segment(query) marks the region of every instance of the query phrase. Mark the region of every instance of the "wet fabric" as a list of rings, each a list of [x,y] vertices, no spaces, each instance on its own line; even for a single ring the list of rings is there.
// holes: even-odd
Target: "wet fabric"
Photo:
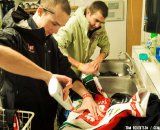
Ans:
[[[130,100],[132,96],[128,95],[130,94],[119,93],[115,93],[115,94],[111,96],[111,106],[115,104],[126,103],[130,101],[128,100]]]
[[[98,105],[100,104],[99,108],[100,107],[104,109],[101,110],[104,110],[105,113],[102,114],[106,115],[102,118],[97,119],[99,120],[95,120],[92,116],[88,111],[84,111],[84,112],[78,115],[77,114],[77,113],[71,112],[67,120],[63,126],[61,128],[65,130],[66,126],[64,125],[72,127],[69,124],[71,124],[76,125],[76,126],[81,128],[82,129],[89,129],[108,130],[112,130],[118,123],[121,119],[131,115],[137,117],[145,117],[146,115],[147,105],[149,98],[150,93],[146,91],[139,91],[134,95],[133,95],[129,102],[125,103],[120,103],[109,106],[105,104],[110,104],[110,99],[108,98],[103,99],[104,97],[99,95],[99,96],[95,95],[95,100]],[[70,123],[68,124],[66,123]],[[102,103],[104,104],[101,104]]]
[[[135,126],[141,126],[138,128],[142,128],[142,126],[143,126],[150,130],[154,130],[159,128],[160,130],[160,108],[159,110],[160,106],[160,100],[157,95],[156,95],[152,93],[149,98],[149,100],[147,108],[146,117],[140,118],[138,118],[131,116],[124,118],[120,121],[114,129],[115,130],[126,130],[126,126],[130,126],[130,128],[133,128]]]

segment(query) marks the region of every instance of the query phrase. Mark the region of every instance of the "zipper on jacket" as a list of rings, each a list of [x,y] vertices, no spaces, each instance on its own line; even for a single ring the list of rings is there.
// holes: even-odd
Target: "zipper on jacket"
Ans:
[[[44,47],[44,60],[45,64],[44,62],[44,67],[47,71],[47,44],[45,42]]]

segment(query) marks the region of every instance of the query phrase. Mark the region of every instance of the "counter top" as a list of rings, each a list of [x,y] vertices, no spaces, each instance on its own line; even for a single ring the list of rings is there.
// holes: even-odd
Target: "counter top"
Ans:
[[[136,68],[139,73],[139,76],[143,84],[146,89],[153,93],[156,93],[160,98],[160,62],[159,64],[155,57],[151,54],[149,50],[143,46],[133,46],[132,49],[132,57],[134,60]],[[140,53],[144,53],[148,54],[149,58],[149,60],[147,61],[143,61],[139,60],[139,55]]]

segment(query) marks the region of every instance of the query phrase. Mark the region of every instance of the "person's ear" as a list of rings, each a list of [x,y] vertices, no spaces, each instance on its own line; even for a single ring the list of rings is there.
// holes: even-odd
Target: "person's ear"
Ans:
[[[91,15],[91,12],[88,7],[86,10],[86,15]]]
[[[43,12],[43,8],[42,7],[38,7],[37,12],[39,16],[41,16]]]

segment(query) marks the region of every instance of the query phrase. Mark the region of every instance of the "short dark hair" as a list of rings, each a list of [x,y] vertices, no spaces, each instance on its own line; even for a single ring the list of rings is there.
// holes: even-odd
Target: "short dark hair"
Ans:
[[[91,10],[91,14],[93,14],[98,11],[100,11],[105,19],[108,15],[108,8],[105,2],[101,1],[97,1],[93,2],[89,7],[90,12]]]
[[[51,7],[55,7],[56,5],[60,5],[63,11],[69,15],[70,15],[71,11],[71,8],[69,3],[68,0],[39,0],[38,3],[39,4],[43,7],[46,7],[44,8],[50,9]]]

